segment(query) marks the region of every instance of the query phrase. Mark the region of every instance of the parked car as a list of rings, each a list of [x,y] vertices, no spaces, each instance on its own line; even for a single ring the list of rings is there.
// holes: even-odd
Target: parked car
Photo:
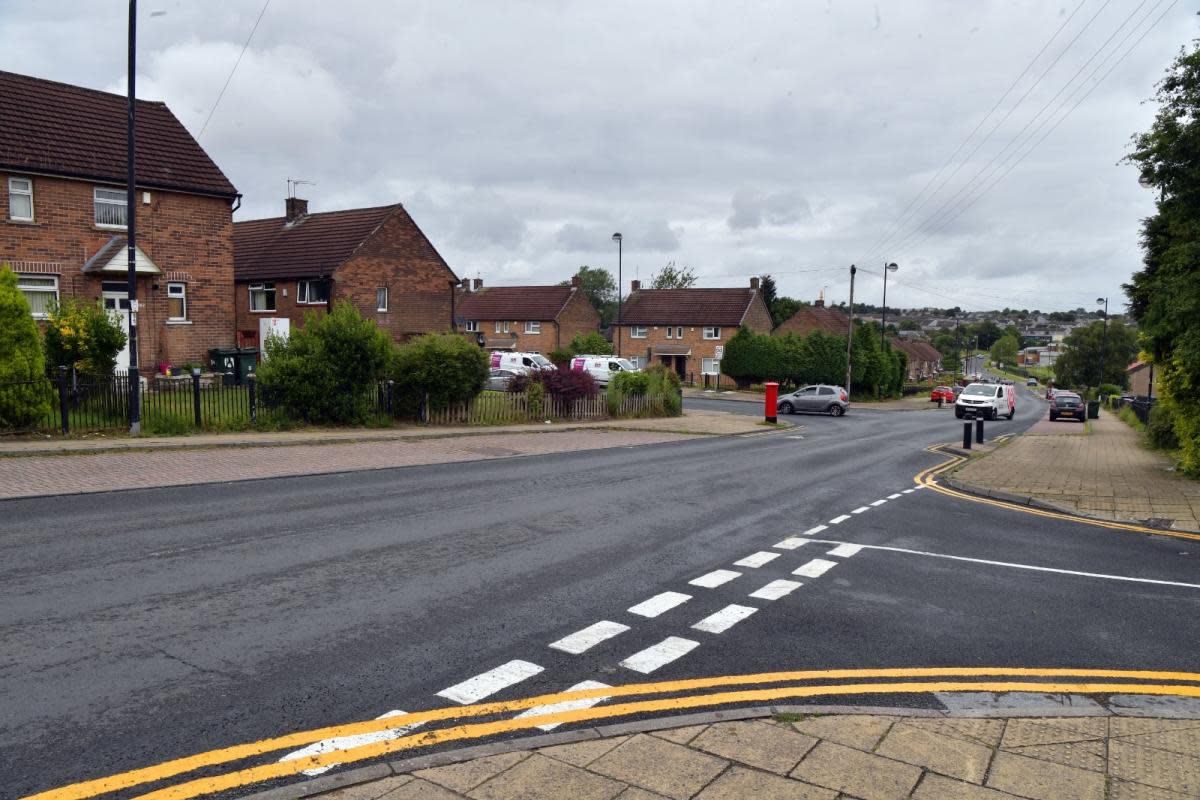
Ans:
[[[1065,391],[1057,391],[1049,403],[1049,420],[1054,421],[1061,417],[1069,417],[1084,422],[1086,421],[1086,404],[1078,394]]]
[[[828,413],[835,417],[843,415],[848,410],[848,398],[844,388],[830,385],[810,385],[801,388],[794,392],[779,397],[777,404],[777,413],[790,414],[801,412]]]
[[[1037,378],[1025,378],[1025,386],[1037,386]]]
[[[1015,389],[1012,385],[996,384],[974,383],[966,387],[955,402],[955,416],[960,419],[969,416],[995,420],[1002,415],[1011,420],[1015,413]]]
[[[492,368],[489,372],[489,378],[486,387],[488,389],[498,391],[508,391],[511,382],[517,375],[529,373],[525,370],[497,368]]]
[[[557,369],[550,360],[538,353],[526,352],[515,352],[493,351],[490,356],[490,369],[505,369],[526,371],[526,372],[535,370],[552,371]]]
[[[571,359],[570,368],[575,371],[587,371],[601,386],[606,386],[613,375],[623,371],[636,372],[641,371],[626,359],[608,355],[580,355]]]
[[[956,400],[956,395],[953,389],[948,386],[938,386],[931,391],[930,402],[936,402],[940,400],[944,402],[952,403]]]

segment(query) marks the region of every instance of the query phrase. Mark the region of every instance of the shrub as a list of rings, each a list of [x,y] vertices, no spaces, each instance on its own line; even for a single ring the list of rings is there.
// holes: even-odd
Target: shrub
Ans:
[[[527,403],[527,407],[530,418],[542,418],[544,409],[545,389],[543,384],[539,382],[529,382],[524,391]]]
[[[328,314],[309,312],[302,327],[295,329],[287,340],[272,336],[266,343],[266,357],[257,370],[257,378],[262,394],[264,405],[293,418],[313,423],[360,424],[367,420],[375,406],[378,381],[385,376],[394,347],[388,335],[371,320],[364,319],[351,303],[342,301]]]
[[[1177,449],[1180,445],[1179,439],[1176,432],[1176,421],[1174,410],[1169,402],[1161,401],[1151,406],[1146,432],[1148,442],[1155,448],[1170,450]]]
[[[646,394],[650,385],[651,379],[649,370],[663,365],[654,365],[641,372],[621,372],[611,378],[608,388],[609,392],[617,391],[626,396],[641,396]]]
[[[626,397],[636,396],[649,398],[645,412],[631,414],[634,416],[679,416],[682,412],[680,393],[681,383],[677,373],[661,364],[655,364],[638,373],[620,373],[611,380],[608,386],[607,401],[610,415],[617,416],[621,413],[621,406]]]
[[[49,384],[44,381],[45,371],[41,342],[27,300],[17,288],[16,275],[4,264],[0,269],[0,428],[23,429],[34,426],[48,415],[51,409]]]
[[[559,348],[551,351],[545,355],[556,367],[562,367],[568,365],[573,355],[569,348]]]
[[[52,305],[48,313],[44,340],[45,360],[52,366],[67,366],[79,372],[96,375],[111,375],[114,370],[117,356],[125,346],[127,337],[120,322],[94,301],[67,298]]]
[[[452,334],[424,334],[395,351],[390,371],[396,382],[396,391],[402,407],[412,412],[420,400],[426,398],[430,408],[439,409],[451,404],[469,401],[483,390],[489,375],[489,354],[460,336]]]
[[[571,403],[577,400],[596,396],[599,392],[599,386],[589,373],[581,370],[577,371],[568,368],[561,367],[551,371],[537,371],[526,374],[519,374],[509,383],[509,392],[525,393],[531,384],[538,383],[542,385],[544,394],[566,403]]]
[[[594,331],[586,333],[577,333],[566,347],[569,354],[567,361],[571,357],[582,354],[612,355],[612,345],[599,333]]]

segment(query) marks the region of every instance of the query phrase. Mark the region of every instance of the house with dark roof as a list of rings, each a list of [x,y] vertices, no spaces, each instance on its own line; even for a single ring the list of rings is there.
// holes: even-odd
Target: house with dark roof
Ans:
[[[373,319],[399,343],[419,333],[454,331],[456,275],[401,204],[309,214],[307,201],[293,196],[285,201],[285,216],[234,223],[233,230],[235,286],[234,301],[238,342],[245,346],[261,345],[268,331],[283,331],[302,324],[306,313],[326,313],[337,300],[350,300],[366,318]]]
[[[456,306],[456,320],[459,330],[472,337],[488,350],[505,350],[546,354],[566,346],[576,335],[599,331],[600,317],[581,289],[577,275],[569,285],[484,287],[481,279],[466,279],[460,289]]]
[[[117,314],[128,328],[126,161],[127,99],[123,96],[7,72],[0,72],[0,210],[0,263],[10,264],[36,318],[44,318],[51,305],[64,298],[93,298]],[[229,301],[233,286],[232,214],[241,199],[236,188],[164,103],[139,100],[136,106],[136,193],[139,366],[148,373],[163,363],[205,362],[208,349],[233,344],[233,312]],[[129,365],[128,349],[118,356],[118,369]]]
[[[641,367],[660,362],[673,370],[684,380],[701,382],[719,375],[725,344],[743,324],[760,334],[771,332],[772,318],[760,291],[759,278],[752,277],[747,288],[641,289],[639,281],[632,281],[630,294],[623,302],[620,319],[614,326],[614,352]]]
[[[773,332],[778,335],[794,333],[802,337],[816,330],[845,337],[849,329],[849,317],[839,308],[826,306],[823,297],[797,311],[794,315],[779,325]]]
[[[892,347],[902,352],[907,356],[906,376],[909,381],[920,381],[935,375],[942,371],[942,354],[928,342],[897,337],[889,340]]]

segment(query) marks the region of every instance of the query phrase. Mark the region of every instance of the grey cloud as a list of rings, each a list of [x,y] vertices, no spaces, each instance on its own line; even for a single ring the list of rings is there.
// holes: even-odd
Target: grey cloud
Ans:
[[[740,230],[755,229],[765,225],[786,225],[806,220],[813,216],[808,200],[797,192],[791,191],[767,193],[746,189],[739,189],[731,198],[733,213],[726,222],[731,230]]]

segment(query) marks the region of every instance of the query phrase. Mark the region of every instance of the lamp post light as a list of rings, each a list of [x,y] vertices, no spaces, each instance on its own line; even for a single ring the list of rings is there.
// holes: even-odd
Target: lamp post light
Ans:
[[[895,263],[889,263],[885,262],[884,267],[884,273],[883,306],[881,324],[881,351],[885,343],[884,339],[886,330],[886,313],[887,309],[886,300],[887,281],[888,273],[897,271],[899,266]]]
[[[623,288],[622,275],[622,258],[623,238],[621,232],[615,232],[611,237],[618,245],[618,282],[617,291],[618,295],[617,300],[618,306],[615,327],[615,333],[616,355],[622,357],[621,340],[621,330],[622,292]]]
[[[128,422],[131,435],[138,435],[141,431],[140,406],[140,377],[138,331],[138,320],[139,306],[137,291],[136,260],[136,223],[135,124],[136,102],[135,80],[136,70],[136,29],[137,7],[136,0],[130,0],[128,12],[127,69],[127,167],[126,212],[127,263],[126,278],[129,307],[129,319],[127,343],[129,354],[128,377]]]
[[[1103,384],[1104,370],[1106,366],[1107,332],[1108,297],[1101,297],[1096,300],[1098,304],[1103,303],[1104,308],[1103,315],[1104,324],[1102,338],[1102,353],[1099,379],[1096,386]]]

